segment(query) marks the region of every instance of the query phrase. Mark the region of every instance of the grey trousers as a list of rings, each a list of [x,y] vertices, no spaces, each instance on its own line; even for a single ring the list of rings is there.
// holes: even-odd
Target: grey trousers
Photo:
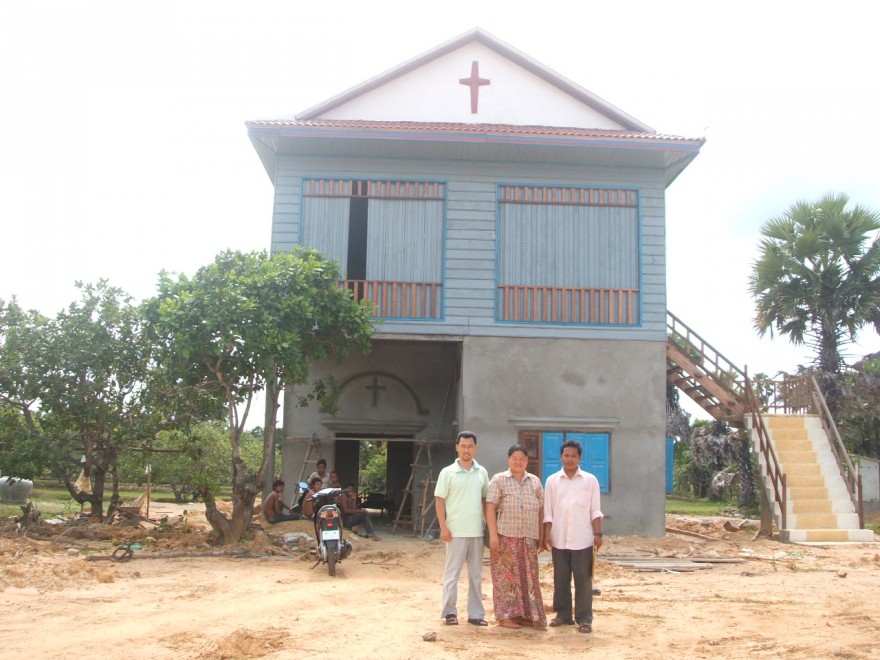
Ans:
[[[369,513],[359,512],[361,513],[342,514],[344,527],[351,530],[354,526],[362,525],[367,536],[375,536],[375,530]]]
[[[553,607],[558,618],[566,622],[574,620],[577,624],[592,623],[593,618],[592,605],[592,588],[591,573],[593,558],[593,546],[580,550],[569,550],[553,548],[551,553],[554,571],[554,584]],[[574,577],[574,593],[575,597],[574,610],[572,610],[572,591],[570,586]]]
[[[453,537],[446,545],[446,558],[443,582],[441,619],[451,614],[457,615],[458,580],[462,569],[466,562],[468,570],[468,591],[467,610],[469,619],[485,619],[485,609],[482,602],[482,578],[484,538],[480,537]]]

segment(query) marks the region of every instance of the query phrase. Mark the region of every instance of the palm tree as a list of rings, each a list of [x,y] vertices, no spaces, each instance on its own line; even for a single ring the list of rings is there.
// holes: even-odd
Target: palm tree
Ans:
[[[845,194],[827,193],[816,202],[798,201],[782,215],[767,221],[761,230],[760,257],[754,262],[750,282],[750,291],[756,302],[755,326],[760,336],[775,330],[797,345],[809,344],[816,352],[815,364],[821,372],[832,374],[840,373],[843,363],[841,347],[854,341],[859,330],[870,323],[880,331],[880,243],[876,232],[880,227],[880,213],[858,205],[847,208],[850,199]]]

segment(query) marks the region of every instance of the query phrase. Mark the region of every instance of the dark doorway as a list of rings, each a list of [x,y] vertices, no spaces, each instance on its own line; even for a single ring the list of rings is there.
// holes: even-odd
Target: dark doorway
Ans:
[[[394,499],[396,515],[403,498],[412,470],[412,465],[414,458],[414,441],[395,441],[388,443],[387,454],[387,478],[386,482],[387,492]],[[402,514],[411,515],[412,496],[406,500],[406,507]]]
[[[357,486],[359,479],[360,440],[342,439],[337,438],[335,445],[335,457],[333,465],[330,469],[335,469],[341,484],[344,486],[347,482],[352,482]]]
[[[411,475],[415,444],[411,439],[381,434],[338,434],[335,440],[335,460],[333,466],[327,469],[336,469],[343,486],[348,481],[354,482],[360,493],[365,487],[361,471],[365,466],[360,466],[361,458],[375,452],[363,453],[362,443],[385,445],[381,448],[386,460],[384,487],[380,489],[386,496],[392,516],[396,515]],[[404,514],[409,515],[412,501],[410,496]],[[371,490],[376,490],[374,485]]]
[[[365,280],[367,267],[368,197],[351,197],[350,203],[348,247],[347,262],[347,280]]]

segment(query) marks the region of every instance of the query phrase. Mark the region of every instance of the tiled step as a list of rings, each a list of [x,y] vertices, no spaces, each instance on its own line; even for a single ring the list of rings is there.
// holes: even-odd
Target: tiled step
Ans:
[[[803,416],[795,415],[767,415],[764,418],[767,425],[772,429],[799,429],[804,428]]]
[[[778,460],[782,463],[787,465],[806,464],[817,464],[817,454],[813,451],[800,451],[778,450],[776,452]]]
[[[780,459],[779,461],[787,475],[792,475],[815,476],[822,475],[821,465],[817,462],[807,463],[790,463]]]
[[[828,502],[829,494],[828,488],[823,486],[824,487],[788,487],[788,499],[794,502],[802,500],[807,500],[824,499]]]
[[[804,429],[789,428],[779,429],[770,429],[774,443],[779,447],[789,447],[794,448],[798,445],[804,445],[804,449],[812,449],[812,444],[809,439],[804,436]]]
[[[788,502],[788,514],[791,515],[811,513],[831,513],[833,510],[832,502],[825,497],[820,499],[804,499]]]
[[[826,483],[824,475],[818,473],[818,466],[810,466],[814,468],[813,473],[807,473],[807,471],[793,471],[786,469],[786,482],[789,487],[794,488],[824,488]]]

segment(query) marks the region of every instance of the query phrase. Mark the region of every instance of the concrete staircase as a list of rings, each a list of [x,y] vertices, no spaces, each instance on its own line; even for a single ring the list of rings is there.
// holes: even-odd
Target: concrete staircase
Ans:
[[[786,521],[783,529],[780,507],[774,503],[774,516],[782,541],[805,543],[854,542],[874,542],[873,530],[859,528],[858,514],[849,495],[818,415],[763,415],[781,471],[786,476]],[[769,500],[773,503],[772,488],[766,481],[767,468],[759,452],[765,489],[769,489]],[[757,432],[749,429],[753,447],[757,447]]]

